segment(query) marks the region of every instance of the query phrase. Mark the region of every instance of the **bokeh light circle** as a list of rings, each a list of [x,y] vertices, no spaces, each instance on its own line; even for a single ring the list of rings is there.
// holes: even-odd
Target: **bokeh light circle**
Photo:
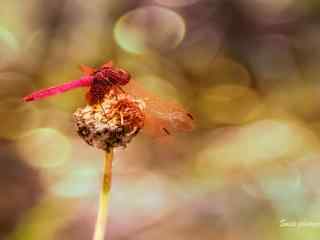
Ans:
[[[236,124],[245,123],[256,119],[260,117],[264,112],[264,106],[261,100],[256,92],[252,89],[248,87],[234,84],[228,84],[224,85],[220,85],[207,89],[203,92],[198,100],[198,103],[204,116],[207,120],[209,124]]]
[[[209,75],[208,80],[212,84],[223,84],[247,86],[249,87],[252,83],[252,80],[249,72],[245,66],[239,62],[236,61],[230,58],[221,57],[223,58],[218,58],[214,59],[213,64],[209,66]]]
[[[19,48],[19,43],[17,39],[14,34],[5,28],[1,26],[0,27],[0,52],[1,56],[0,61],[0,65],[10,62],[15,57],[18,52]]]
[[[256,172],[264,170],[266,166],[273,166],[281,161],[286,161],[290,159],[293,161],[316,151],[319,146],[319,142],[315,135],[302,124],[298,124],[291,120],[279,120],[271,119],[260,120],[244,126],[231,128],[229,131],[223,132],[217,136],[211,135],[211,139],[199,154],[197,158],[198,168],[204,176],[212,176],[216,171],[233,169],[238,168],[254,169]]]
[[[117,43],[121,48],[131,53],[139,54],[154,50],[157,51],[163,51],[175,48],[179,45],[185,36],[186,28],[184,20],[180,15],[173,11],[162,7],[148,6],[149,7],[144,7],[133,10],[127,13],[120,18],[116,24],[114,30],[114,36]]]
[[[172,7],[180,7],[190,5],[195,3],[199,1],[200,0],[154,0],[154,2],[155,2],[162,5]]]
[[[0,114],[1,118],[0,133],[0,137],[10,139],[14,139],[18,137],[28,131],[38,126],[39,122],[39,111],[34,106],[30,104],[26,104],[19,98],[8,98],[0,102]]]
[[[66,198],[74,198],[87,196],[91,194],[94,194],[98,186],[97,182],[99,170],[94,167],[88,165],[86,166],[75,167],[72,171],[67,172],[69,173],[59,181],[55,183],[51,188],[52,193],[59,197]]]
[[[1,42],[5,44],[6,46],[11,48],[12,49],[17,50],[19,46],[19,44],[13,33],[9,31],[5,28],[0,26],[0,38]]]
[[[59,167],[65,163],[70,159],[72,147],[70,142],[68,138],[56,129],[48,128],[39,128],[30,131],[19,138],[18,142],[18,146],[21,153],[31,165],[37,167],[46,169],[51,168]]]

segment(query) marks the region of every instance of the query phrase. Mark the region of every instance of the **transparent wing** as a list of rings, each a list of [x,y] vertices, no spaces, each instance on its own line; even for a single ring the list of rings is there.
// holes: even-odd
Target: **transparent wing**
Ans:
[[[84,65],[81,64],[79,67],[80,67],[81,72],[87,76],[93,74],[96,70],[97,69]]]
[[[105,63],[101,66],[101,68],[105,67],[106,68],[113,67],[113,62],[111,61],[109,61]]]
[[[140,84],[133,80],[129,80],[131,81],[123,88],[126,92],[144,100],[146,104],[146,108],[145,112],[146,116],[145,127],[145,131],[149,134],[155,136],[164,136],[169,135],[172,133],[187,131],[193,130],[194,126],[193,116],[180,105],[176,102],[172,101],[166,101],[144,89]]]

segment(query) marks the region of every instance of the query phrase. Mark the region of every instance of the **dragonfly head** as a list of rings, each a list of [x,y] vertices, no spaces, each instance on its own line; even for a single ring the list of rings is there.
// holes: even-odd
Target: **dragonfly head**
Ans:
[[[95,72],[95,78],[99,80],[104,80],[108,79],[114,84],[121,85],[125,85],[130,81],[131,77],[131,76],[127,71],[120,68],[108,67],[110,66],[106,67],[103,67],[99,69],[99,70]]]

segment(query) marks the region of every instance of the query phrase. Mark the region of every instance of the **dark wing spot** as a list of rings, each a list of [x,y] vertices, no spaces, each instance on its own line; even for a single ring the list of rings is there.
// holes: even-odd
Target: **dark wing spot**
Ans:
[[[187,113],[187,116],[192,120],[194,120],[194,118],[192,114],[191,113]]]
[[[171,135],[169,131],[165,128],[163,128],[164,132],[168,135]]]

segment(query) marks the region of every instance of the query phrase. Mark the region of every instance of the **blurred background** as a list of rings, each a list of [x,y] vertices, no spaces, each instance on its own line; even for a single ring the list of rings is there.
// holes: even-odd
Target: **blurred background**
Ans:
[[[0,239],[17,240],[41,239],[54,240],[91,239],[95,222],[102,169],[103,152],[86,145],[77,135],[72,120],[72,114],[77,108],[85,105],[83,88],[37,102],[23,103],[21,98],[34,90],[72,80],[81,76],[78,65],[98,66],[111,59],[119,66],[129,71],[144,87],[165,99],[176,99],[193,113],[197,127],[193,132],[176,134],[174,142],[165,145],[141,133],[125,150],[116,150],[107,238],[115,240],[143,240],[147,239],[194,240],[282,239],[286,240],[315,239],[320,236],[320,193],[318,185],[320,164],[320,2],[315,0],[104,0],[82,0],[1,0],[0,17],[0,187]],[[292,223],[303,223],[308,226],[293,227]]]

